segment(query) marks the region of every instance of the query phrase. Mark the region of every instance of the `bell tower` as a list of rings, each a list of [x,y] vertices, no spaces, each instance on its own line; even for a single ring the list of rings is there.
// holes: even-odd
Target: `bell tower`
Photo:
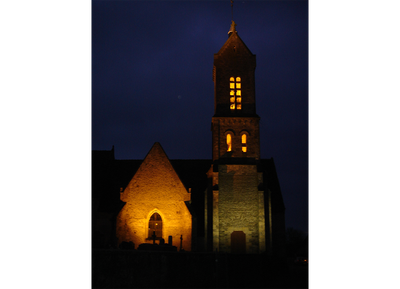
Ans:
[[[213,161],[223,158],[251,158],[259,160],[260,156],[259,133],[259,117],[256,113],[255,96],[255,78],[256,56],[249,50],[236,31],[236,25],[233,20],[231,27],[228,33],[229,37],[218,53],[214,55],[213,79],[214,83],[214,101],[215,107],[212,122]]]
[[[206,236],[209,250],[231,253],[260,253],[265,252],[265,222],[263,180],[263,173],[257,169],[260,161],[259,117],[256,113],[255,94],[255,78],[256,56],[252,53],[239,36],[236,30],[236,23],[232,21],[227,40],[218,53],[214,55],[213,79],[214,83],[214,102],[215,108],[212,120],[212,145],[213,165],[208,174],[212,188],[208,190],[206,198],[206,229]]]

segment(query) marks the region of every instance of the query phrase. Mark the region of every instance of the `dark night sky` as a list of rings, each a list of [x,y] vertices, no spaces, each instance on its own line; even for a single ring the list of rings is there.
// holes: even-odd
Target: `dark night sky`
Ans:
[[[212,76],[213,57],[227,40],[231,19],[230,0],[224,1],[94,1],[92,13],[92,147],[96,150],[109,150],[114,144],[116,159],[143,159],[155,141],[160,142],[170,159],[211,159],[211,118],[214,112],[214,96]],[[238,34],[257,58],[256,77],[256,96],[257,112],[261,118],[260,130],[261,158],[274,157],[287,212],[286,217],[287,225],[308,233],[308,1],[234,1],[233,15]]]

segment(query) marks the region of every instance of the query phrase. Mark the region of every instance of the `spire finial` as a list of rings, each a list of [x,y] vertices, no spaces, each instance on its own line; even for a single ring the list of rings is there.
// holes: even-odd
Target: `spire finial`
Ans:
[[[235,30],[236,25],[234,21],[233,20],[233,5],[234,1],[232,0],[230,0],[231,4],[231,9],[232,17],[232,21],[231,19],[232,23],[230,29],[228,32],[229,37],[233,32],[236,32],[236,28]]]
[[[229,31],[228,34],[229,35],[234,32],[238,32],[236,30],[236,24],[232,19],[232,23]]]
[[[230,0],[231,4],[231,9],[232,19],[231,19],[233,22],[233,5],[234,1],[232,0]]]

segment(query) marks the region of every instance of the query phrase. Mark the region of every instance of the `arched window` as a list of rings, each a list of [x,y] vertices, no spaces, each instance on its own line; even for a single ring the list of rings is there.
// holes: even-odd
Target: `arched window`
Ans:
[[[241,100],[241,78],[239,77],[230,77],[230,109],[233,110],[238,109],[236,110],[241,110],[242,103]]]
[[[150,218],[149,222],[148,231],[148,238],[151,239],[153,235],[153,232],[155,232],[156,238],[160,239],[161,237],[162,239],[162,220],[161,216],[157,213],[154,213]]]
[[[226,139],[227,146],[227,150],[229,153],[232,149],[232,138],[231,134],[227,134]]]
[[[242,134],[242,152],[247,152],[247,136],[246,134]]]

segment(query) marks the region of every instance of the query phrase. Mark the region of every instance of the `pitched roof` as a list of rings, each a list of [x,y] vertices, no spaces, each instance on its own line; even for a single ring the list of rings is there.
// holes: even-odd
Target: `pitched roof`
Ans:
[[[113,151],[93,151],[92,158],[93,169],[92,172],[93,198],[98,199],[103,203],[98,210],[108,210],[115,207],[119,202],[119,197],[120,188],[125,189],[141,165],[144,160],[115,160],[111,155]],[[177,159],[173,160],[169,160],[173,168],[188,191],[191,187],[192,201],[201,200],[203,197],[202,193],[207,189],[207,173],[213,163],[212,159]],[[271,191],[276,202],[282,204],[275,208],[283,211],[285,209],[282,198],[281,191],[274,162],[272,158],[270,159],[261,159],[259,163],[259,171],[264,171],[264,189]]]
[[[201,186],[204,190],[207,185],[207,177],[206,173],[210,168],[212,164],[212,159],[209,160],[170,160],[172,165],[177,173],[181,179],[182,183],[184,184],[187,189]]]
[[[113,157],[113,151],[92,151],[92,200],[100,203],[98,211],[109,211],[119,206],[120,201],[120,189],[124,190],[138,170],[144,160],[117,160]],[[212,160],[198,160],[183,159],[179,160],[169,160],[173,168],[188,191],[191,187],[192,198],[197,199],[193,194],[199,194],[205,190],[207,186],[207,172],[212,164]]]
[[[244,42],[239,36],[236,30],[235,30],[229,34],[229,38],[228,39],[221,48],[218,52],[219,53],[214,54],[214,59],[220,58],[224,53],[227,49],[235,47],[250,56],[255,56],[250,50]]]
[[[109,211],[113,209],[115,204],[106,201],[110,199],[110,192],[116,191],[113,184],[112,177],[114,175],[113,171],[114,155],[114,150],[108,151],[92,151],[92,188],[93,210],[105,211]]]

